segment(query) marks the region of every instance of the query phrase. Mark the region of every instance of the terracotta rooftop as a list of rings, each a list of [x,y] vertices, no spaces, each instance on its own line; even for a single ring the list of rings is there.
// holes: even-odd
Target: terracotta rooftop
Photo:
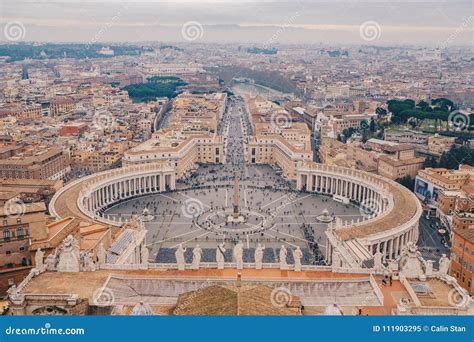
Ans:
[[[297,297],[293,296],[288,304],[282,307],[273,305],[271,301],[272,297],[273,288],[265,285],[253,285],[243,284],[239,287],[235,285],[214,285],[195,291],[185,293],[179,296],[177,304],[173,314],[178,315],[298,315],[301,303]]]
[[[64,238],[66,236],[74,231],[77,226],[79,222],[76,218],[72,217],[68,217],[49,223],[46,228],[48,234],[46,238],[41,240],[33,240],[29,249],[33,252],[39,248],[54,248],[58,246]]]
[[[429,287],[429,293],[423,295],[418,293],[417,296],[420,301],[422,306],[453,306],[453,300],[455,296],[450,296],[450,291],[454,288],[441,280],[435,279],[430,279],[423,283]],[[410,284],[415,284],[420,282],[414,282],[410,281]]]
[[[46,211],[46,207],[44,202],[36,202],[34,203],[26,203],[21,205],[22,209],[21,210],[23,214],[31,213],[44,212]],[[9,210],[8,206],[2,206],[0,209],[0,216],[9,216]]]
[[[417,206],[417,200],[415,196],[403,188],[389,184],[390,188],[390,192],[393,197],[394,205],[394,209],[385,216],[372,219],[362,224],[348,228],[336,230],[335,233],[343,240],[347,240],[355,238],[359,238],[391,229],[407,222],[416,214]]]
[[[201,269],[197,271],[188,270],[184,271],[150,269],[148,270],[101,270],[93,272],[66,273],[46,272],[34,278],[21,293],[26,294],[76,294],[81,298],[91,301],[95,291],[104,285],[110,275],[141,279],[185,279],[189,280],[198,279],[228,279],[233,283],[225,283],[221,285],[213,285],[196,291],[185,293],[179,296],[177,305],[173,308],[168,305],[153,305],[152,309],[155,314],[202,315],[297,315],[300,301],[297,297],[281,310],[273,306],[269,300],[272,290],[269,286],[247,283],[246,280],[307,281],[361,280],[369,278],[367,274],[336,273],[325,271],[308,271],[298,272],[275,269],[265,269],[261,270],[247,269],[242,270],[230,269],[221,270],[213,269]],[[392,285],[382,285],[382,276],[376,276],[375,281],[384,298],[383,305],[373,306],[364,306],[361,300],[361,306],[350,306],[341,308],[345,314],[355,314],[360,309],[362,315],[390,315],[402,299],[410,298],[408,291],[398,280],[393,280]],[[448,297],[453,287],[435,278],[422,283],[430,290],[428,294],[416,294],[422,306],[436,307],[445,306],[452,306]],[[305,307],[303,314],[322,314],[323,307]],[[124,307],[119,314],[130,315],[132,307]],[[242,282],[239,286],[235,281],[238,273],[242,274]],[[410,280],[411,286],[420,281]]]
[[[82,213],[77,206],[77,202],[76,201],[83,186],[84,185],[80,182],[72,186],[66,191],[61,193],[57,199],[54,207],[56,212],[58,216],[62,218],[72,216],[82,219],[86,221],[90,221],[91,219]]]

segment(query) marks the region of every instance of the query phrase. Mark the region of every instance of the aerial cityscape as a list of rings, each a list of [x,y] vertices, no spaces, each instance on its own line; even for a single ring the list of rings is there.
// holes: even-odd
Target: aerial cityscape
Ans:
[[[0,309],[3,315],[104,315],[123,316],[280,315],[301,316],[474,315],[474,62],[472,1],[413,2],[361,4],[351,0],[336,3],[313,1],[192,1],[127,3],[117,0],[83,3],[21,1],[0,4],[0,196],[2,228],[0,239]],[[420,8],[427,16],[417,21]]]

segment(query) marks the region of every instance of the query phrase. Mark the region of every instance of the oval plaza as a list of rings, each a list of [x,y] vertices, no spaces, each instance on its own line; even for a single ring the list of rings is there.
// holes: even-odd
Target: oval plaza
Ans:
[[[93,303],[108,296],[112,298],[108,313],[121,314],[146,308],[154,314],[213,314],[212,306],[190,305],[194,301],[213,302],[222,287],[259,301],[262,312],[252,311],[248,314],[322,314],[326,313],[361,314],[407,314],[468,312],[470,305],[467,295],[447,274],[449,260],[440,260],[438,269],[433,268],[433,261],[423,259],[417,251],[418,225],[423,210],[416,196],[398,183],[377,175],[358,170],[313,162],[309,130],[304,123],[295,121],[274,104],[261,99],[236,96],[229,99],[225,94],[199,95],[186,94],[177,98],[169,116],[167,127],[155,133],[150,140],[126,152],[122,167],[82,178],[68,184],[56,193],[50,204],[50,213],[59,219],[73,217],[111,227],[113,234],[112,242],[84,256],[77,267],[69,268],[75,245],[73,236],[66,239],[61,250],[11,293],[11,299],[19,313],[31,313],[42,308],[49,300],[66,311],[79,310],[81,298],[89,298],[89,313],[99,310]],[[280,307],[266,296],[281,288],[300,304],[293,307],[290,300]],[[44,293],[46,277],[61,280],[62,288],[53,285]],[[254,289],[245,295],[241,292],[250,287]],[[454,292],[461,303],[451,300]],[[277,119],[271,115],[276,112],[281,116]]]

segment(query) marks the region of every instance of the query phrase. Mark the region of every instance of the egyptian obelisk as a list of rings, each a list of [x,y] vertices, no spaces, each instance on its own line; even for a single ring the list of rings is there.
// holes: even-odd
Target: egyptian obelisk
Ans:
[[[233,204],[233,215],[234,219],[238,219],[240,215],[239,208],[239,204],[238,206],[239,200],[238,180],[237,173],[234,173],[234,188],[232,204]]]

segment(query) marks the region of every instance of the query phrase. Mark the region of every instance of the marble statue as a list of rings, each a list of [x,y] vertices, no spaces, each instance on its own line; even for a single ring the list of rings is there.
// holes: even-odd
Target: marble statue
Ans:
[[[398,261],[396,260],[390,260],[388,263],[388,270],[392,272],[398,272]]]
[[[14,284],[8,288],[7,293],[9,296],[9,297],[13,299],[18,293],[18,289],[16,285]]]
[[[49,271],[54,271],[56,270],[57,260],[57,252],[56,250],[54,254],[49,254],[46,258],[46,270]]]
[[[424,265],[425,265],[425,274],[427,277],[431,277],[433,274],[433,266],[434,262],[431,260],[427,260]]]
[[[407,278],[418,278],[421,280],[425,280],[426,278],[424,270],[424,266],[425,262],[417,248],[417,246],[411,241],[409,241],[406,246],[401,253],[399,264],[400,273],[404,275]]]
[[[131,229],[140,230],[141,228],[137,219],[137,216],[136,215],[132,215],[131,217],[130,224]]]
[[[293,251],[293,256],[295,264],[294,269],[297,272],[301,272],[301,259],[303,255],[303,254],[299,246],[294,250]]]
[[[218,268],[219,269],[224,269],[224,263],[225,261],[224,254],[226,250],[225,248],[225,244],[224,243],[220,243],[216,249],[216,260]]]
[[[97,257],[99,266],[102,265],[104,265],[106,262],[107,257],[107,253],[104,247],[103,243],[100,243],[99,248],[98,246]]]
[[[239,241],[234,248],[233,252],[234,258],[236,262],[237,268],[239,270],[243,269],[243,243],[240,241]]]
[[[442,254],[441,258],[439,260],[439,268],[438,273],[440,276],[444,276],[449,274],[450,264],[450,259],[446,257],[446,254]]]
[[[141,264],[147,266],[148,266],[149,252],[148,248],[143,244],[141,247]]]
[[[96,268],[95,264],[93,260],[93,253],[89,251],[85,251],[87,252],[84,252],[82,258],[83,262],[82,266],[82,270],[86,272],[92,272],[96,270]]]
[[[35,255],[35,266],[38,270],[39,269],[43,266],[44,260],[43,261],[44,256],[44,252],[40,249],[42,248],[38,248]]]
[[[193,250],[193,255],[192,264],[191,268],[194,270],[199,270],[201,259],[202,254],[202,250],[199,245],[198,243],[195,248]]]
[[[178,266],[178,270],[180,271],[184,271],[185,267],[185,260],[184,256],[185,248],[183,248],[182,244],[179,244],[177,249],[176,250],[175,254],[176,260]]]
[[[287,259],[286,261],[287,255],[287,250],[285,246],[283,245],[281,245],[279,255],[280,269],[282,270],[286,270],[287,268]]]
[[[263,253],[265,247],[263,246],[259,243],[256,248],[254,258],[255,256],[256,269],[262,269]]]
[[[80,263],[79,246],[78,242],[72,235],[68,235],[63,242],[60,250],[59,257],[59,261],[56,269],[60,272],[80,272]]]
[[[383,257],[382,253],[377,249],[376,253],[374,255],[374,268],[377,270],[381,270],[383,267],[382,259]]]

